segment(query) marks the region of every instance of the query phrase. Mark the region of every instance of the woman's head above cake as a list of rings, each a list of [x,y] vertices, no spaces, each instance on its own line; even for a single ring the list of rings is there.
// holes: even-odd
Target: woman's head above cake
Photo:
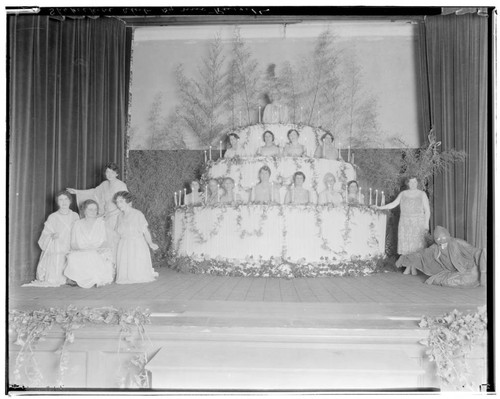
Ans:
[[[293,182],[296,187],[301,187],[303,184],[305,180],[305,175],[303,172],[299,171],[298,171],[294,173],[293,178]]]
[[[269,167],[266,164],[259,169],[258,177],[259,175],[259,180],[261,183],[270,181],[269,180],[271,175],[271,171]]]
[[[327,132],[323,134],[321,138],[321,142],[327,145],[329,145],[333,143],[334,142],[334,138],[332,134],[329,132]]]
[[[294,129],[290,129],[287,134],[288,140],[289,138],[290,143],[297,143],[298,141],[299,135],[298,131]]]
[[[268,130],[264,132],[262,138],[263,136],[263,140],[266,145],[270,145],[274,142],[275,138],[274,134],[270,131]]]

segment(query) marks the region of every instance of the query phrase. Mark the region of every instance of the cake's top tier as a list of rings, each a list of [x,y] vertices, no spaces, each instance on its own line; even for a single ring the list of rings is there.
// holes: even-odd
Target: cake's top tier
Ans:
[[[312,157],[323,135],[327,132],[321,128],[297,124],[284,124],[278,123],[268,124],[265,123],[253,125],[232,131],[231,133],[236,133],[239,137],[238,147],[235,154],[241,157],[252,157],[256,155],[259,148],[264,145],[263,134],[267,131],[271,131],[275,138],[274,143],[282,149],[289,141],[287,135],[290,129],[295,129],[299,134],[298,142],[304,146],[306,150],[306,155]]]

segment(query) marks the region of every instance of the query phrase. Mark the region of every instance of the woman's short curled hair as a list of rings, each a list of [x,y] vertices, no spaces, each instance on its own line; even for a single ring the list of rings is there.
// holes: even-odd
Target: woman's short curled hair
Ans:
[[[329,177],[333,178],[335,184],[336,180],[336,179],[333,173],[329,172],[325,174],[323,180],[323,181],[326,186],[326,183]]]
[[[299,138],[300,136],[299,132],[295,129],[290,129],[287,133],[287,137],[290,138],[290,134],[293,132],[295,132]]]
[[[99,213],[99,205],[95,200],[89,199],[82,202],[79,207],[82,218],[85,214],[86,209],[92,204],[95,204],[97,208],[97,212]]]
[[[69,200],[71,204],[73,200],[73,198],[70,192],[66,190],[62,190],[58,192],[57,192],[55,196],[55,198],[56,204],[58,199],[61,196],[66,196]]]
[[[235,182],[233,178],[229,177],[225,177],[223,180],[223,182],[228,181],[232,182],[233,186],[235,185]]]
[[[118,198],[120,197],[124,199],[126,203],[131,203],[133,200],[133,195],[127,191],[118,191],[120,192],[116,192],[113,197],[113,202],[116,204]]]
[[[305,181],[306,178],[304,173],[300,171],[298,171],[294,173],[293,178],[293,182],[295,183],[297,175],[298,176],[302,176],[304,181]]]
[[[228,136],[228,140],[230,137],[234,137],[239,140],[240,137],[235,133],[230,133]]]
[[[409,175],[405,178],[404,182],[406,187],[409,187],[409,181],[413,179],[415,179],[419,184],[419,180],[417,176],[415,175]]]
[[[263,133],[262,138],[265,143],[265,136],[266,134],[270,134],[272,136],[272,140],[274,143],[275,138],[274,134],[271,131],[267,130]]]
[[[104,167],[104,172],[108,169],[112,170],[118,174],[119,172],[119,168],[117,164],[113,162],[108,162]]]
[[[321,137],[321,141],[323,142],[326,137],[329,136],[331,137],[332,141],[332,142],[336,140],[334,139],[333,135],[329,132],[324,133]]]
[[[352,181],[348,181],[347,186],[348,189],[352,183],[353,184],[354,183],[355,184],[357,189],[359,189],[359,185],[357,181],[355,180],[350,180]]]
[[[260,175],[262,171],[267,171],[271,176],[271,171],[269,167],[270,166],[264,165],[259,169],[258,175],[259,177],[259,181],[260,179]]]

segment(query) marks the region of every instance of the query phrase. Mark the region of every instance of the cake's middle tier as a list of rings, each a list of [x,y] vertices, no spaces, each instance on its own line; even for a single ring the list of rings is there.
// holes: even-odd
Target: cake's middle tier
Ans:
[[[283,157],[277,158],[261,157],[220,159],[209,168],[207,175],[208,178],[222,179],[226,177],[231,177],[235,183],[235,191],[244,197],[252,187],[259,183],[259,171],[262,166],[267,165],[271,171],[270,181],[275,183],[280,184],[284,187],[291,184],[293,175],[297,171],[303,172],[305,176],[305,180],[303,187],[312,191],[316,196],[325,189],[324,178],[327,173],[332,173],[338,183],[344,183],[351,180],[356,180],[356,172],[353,166],[349,163],[341,161],[303,157]]]

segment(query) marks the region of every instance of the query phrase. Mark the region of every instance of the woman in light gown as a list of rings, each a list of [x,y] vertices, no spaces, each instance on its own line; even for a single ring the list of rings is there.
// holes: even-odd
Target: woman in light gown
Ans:
[[[77,198],[77,205],[88,199],[93,199],[98,203],[100,212],[99,216],[103,216],[107,227],[110,232],[115,231],[119,211],[113,201],[113,197],[116,192],[123,191],[128,191],[126,184],[117,178],[119,173],[119,167],[114,163],[107,163],[104,168],[104,172],[106,179],[96,188],[85,190],[80,190],[72,188],[67,189],[71,194],[76,194]],[[116,237],[109,237],[112,242]]]
[[[281,185],[270,182],[271,170],[266,164],[260,168],[259,173],[259,183],[253,187],[251,192],[250,199],[251,202],[266,203],[280,203],[280,194],[279,189]]]
[[[112,250],[110,245],[107,240],[107,236],[105,222],[103,218],[98,216],[98,204],[93,200],[85,200],[81,207],[84,218],[75,222],[71,236],[71,251],[67,257],[67,264],[64,274],[67,278],[73,281],[79,286],[83,288],[90,288],[94,286],[102,286],[113,282],[115,273],[114,268]]]
[[[234,190],[235,184],[234,180],[230,177],[226,177],[223,182],[223,189],[224,191],[220,198],[220,202],[223,203],[232,203],[241,202],[241,197],[240,195],[235,193]]]
[[[283,156],[288,157],[299,157],[306,156],[306,152],[305,148],[302,144],[298,143],[299,135],[298,131],[294,129],[290,129],[287,134],[289,141],[285,146],[283,152]]]
[[[347,183],[347,198],[343,200],[349,204],[361,204],[361,205],[365,203],[365,199],[364,194],[360,193],[359,190],[359,186],[357,181],[353,180],[352,180]]]
[[[77,213],[73,212],[70,208],[72,197],[68,191],[62,191],[56,194],[56,201],[59,209],[55,212],[49,215],[46,221],[38,243],[42,251],[36,273],[36,280],[24,286],[54,287],[66,284],[67,280],[63,273],[66,266],[66,256],[70,249],[71,232],[73,225],[79,218]]]
[[[270,131],[264,131],[263,136],[264,146],[259,147],[257,151],[257,156],[262,156],[279,157],[280,155],[280,148],[276,145],[274,143],[275,138],[273,133]]]
[[[426,236],[429,230],[430,210],[428,198],[424,191],[418,189],[418,180],[416,176],[411,176],[405,180],[408,189],[401,192],[394,201],[383,206],[374,206],[378,210],[392,209],[399,205],[400,207],[400,218],[398,228],[398,243],[397,250],[398,254],[403,255],[415,252],[422,249],[426,248]]]
[[[215,179],[209,179],[206,189],[206,204],[208,205],[212,205],[216,204],[220,202],[221,193],[220,192],[220,188],[217,180]]]
[[[132,207],[132,195],[124,190],[114,195],[114,200],[120,212],[117,224],[117,231],[119,238],[116,260],[117,269],[116,284],[127,284],[149,282],[154,281],[158,274],[153,270],[149,247],[154,251],[158,249],[158,245],[153,242],[148,228],[148,224],[142,212]]]
[[[334,175],[331,173],[326,173],[323,180],[326,187],[326,189],[319,194],[318,201],[319,204],[332,204],[335,206],[339,206],[343,203],[343,199],[341,193],[341,186],[339,191]]]
[[[200,183],[196,180],[194,180],[190,183],[191,193],[187,194],[185,200],[185,204],[188,205],[200,205],[203,201],[203,196],[201,192],[199,191],[200,187]]]
[[[321,143],[316,149],[314,156],[316,158],[322,158],[332,160],[338,160],[338,151],[336,151],[335,146],[334,138],[331,133],[327,132],[321,138]]]
[[[297,171],[293,176],[293,183],[287,192],[284,200],[285,204],[307,204],[312,202],[312,197],[310,191],[302,187],[305,180],[305,176],[303,172]]]
[[[238,149],[239,137],[236,133],[232,133],[227,137],[229,138],[230,148],[228,148],[224,154],[224,158],[233,158],[237,156],[238,154]]]

